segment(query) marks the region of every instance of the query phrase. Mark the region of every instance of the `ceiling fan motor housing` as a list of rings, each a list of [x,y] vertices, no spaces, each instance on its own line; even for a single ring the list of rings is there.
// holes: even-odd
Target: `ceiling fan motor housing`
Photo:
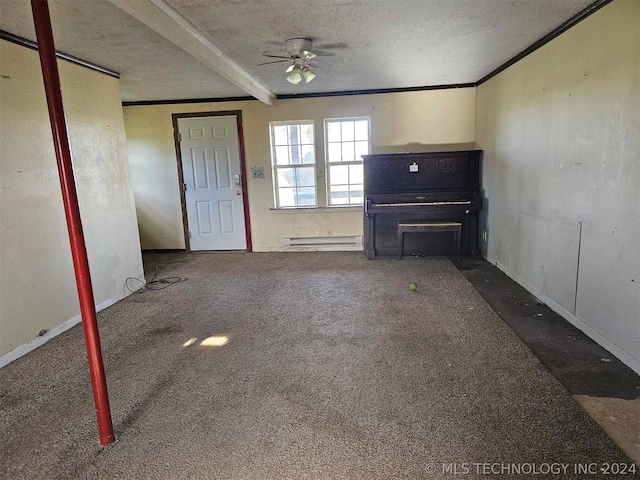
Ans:
[[[288,53],[292,56],[299,56],[301,52],[306,51],[310,51],[312,47],[312,40],[308,38],[293,38],[285,41],[285,47]]]

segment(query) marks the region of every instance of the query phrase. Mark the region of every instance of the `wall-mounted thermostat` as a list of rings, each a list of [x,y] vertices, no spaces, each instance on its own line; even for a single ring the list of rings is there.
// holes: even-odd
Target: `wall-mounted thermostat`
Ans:
[[[265,177],[264,171],[264,167],[251,167],[251,174],[252,178],[260,178],[264,179]]]

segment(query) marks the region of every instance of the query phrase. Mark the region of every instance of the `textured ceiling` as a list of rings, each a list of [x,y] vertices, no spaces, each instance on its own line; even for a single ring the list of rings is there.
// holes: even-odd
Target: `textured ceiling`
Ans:
[[[56,49],[121,73],[121,93],[123,101],[247,96],[245,92],[229,82],[109,2],[92,0],[49,0]],[[0,29],[35,41],[35,34],[29,1],[24,0],[0,0]]]
[[[473,82],[490,72],[590,4],[591,0],[230,0],[166,0],[217,46],[277,94],[314,93],[319,92],[410,87]],[[169,42],[108,2],[96,0],[49,0],[57,49],[120,72],[123,101],[245,96],[244,92],[187,55]],[[279,50],[285,39],[299,36],[312,37],[317,48],[340,55],[345,63],[321,72],[311,84],[297,86],[287,83],[283,74],[286,64],[256,66],[263,61],[262,52]],[[0,0],[0,29],[33,40],[34,35],[29,3],[24,0]]]

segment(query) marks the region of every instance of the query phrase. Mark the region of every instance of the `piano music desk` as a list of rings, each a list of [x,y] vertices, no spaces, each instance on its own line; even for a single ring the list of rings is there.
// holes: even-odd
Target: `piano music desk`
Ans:
[[[404,233],[422,233],[445,232],[453,232],[454,239],[453,244],[453,255],[456,259],[460,257],[461,243],[462,223],[458,222],[431,222],[427,223],[398,223],[398,254],[401,259],[404,253]]]

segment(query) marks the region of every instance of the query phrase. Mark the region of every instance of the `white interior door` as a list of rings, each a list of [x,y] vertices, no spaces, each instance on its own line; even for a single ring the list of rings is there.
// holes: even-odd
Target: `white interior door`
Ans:
[[[246,250],[246,242],[240,161],[236,116],[181,118],[178,121],[188,224],[189,228],[191,250]]]

